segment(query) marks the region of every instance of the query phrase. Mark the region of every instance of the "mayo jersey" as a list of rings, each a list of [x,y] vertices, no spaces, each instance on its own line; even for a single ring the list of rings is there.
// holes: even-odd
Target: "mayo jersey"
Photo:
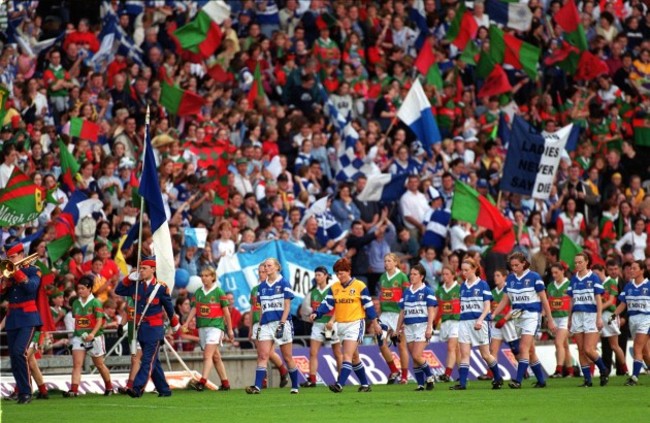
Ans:
[[[500,288],[496,287],[491,291],[493,298],[491,305],[491,313],[497,308],[503,297],[505,295],[504,288],[498,289]],[[510,310],[510,305],[507,305],[502,311],[500,315],[493,316],[493,321],[499,321],[507,315]]]
[[[309,292],[311,309],[315,311],[319,308],[320,305],[325,299],[327,297],[328,289],[326,288],[322,291],[316,286]],[[335,312],[331,311],[330,312],[322,316],[315,320],[315,322],[322,323],[327,323]]]
[[[410,325],[420,323],[427,323],[428,319],[428,307],[437,307],[438,305],[434,292],[429,286],[423,284],[420,288],[414,291],[411,288],[407,288],[404,292],[404,294],[399,303],[399,307],[404,313],[404,325]]]
[[[545,286],[543,281],[539,274],[530,270],[526,270],[519,279],[515,273],[511,273],[507,276],[506,281],[505,293],[507,294],[511,303],[512,309],[541,313],[542,309],[539,293],[545,290]]]
[[[333,284],[328,291],[324,301],[320,305],[316,311],[317,319],[334,310],[335,322],[347,323],[357,321],[365,318],[374,319],[377,317],[371,297],[367,288],[363,282],[356,279],[352,279],[344,285],[339,281]]]
[[[596,295],[602,295],[604,291],[602,284],[598,276],[590,271],[582,278],[579,278],[577,274],[573,275],[567,293],[572,299],[572,312],[582,312],[595,313],[597,312]]]
[[[612,297],[617,298],[619,293],[617,280],[612,278],[607,278],[607,280],[603,283],[603,287],[604,291],[602,298],[603,303],[607,302]],[[606,308],[603,308],[603,311],[607,311],[614,312],[616,308],[616,301],[612,305]]]
[[[493,298],[489,286],[485,281],[478,279],[471,286],[467,280],[460,286],[460,305],[461,311],[460,316],[460,320],[474,320],[479,318],[484,311],[484,301],[492,301]],[[485,320],[488,320],[489,314],[487,315]]]
[[[261,309],[258,301],[257,296],[259,285],[257,285],[252,288],[250,295],[250,298],[252,323],[254,324],[260,322]]]
[[[100,301],[91,294],[90,294],[85,303],[79,298],[75,300],[72,306],[72,311],[75,321],[75,326],[73,335],[80,337],[84,334],[92,332],[99,319],[104,318],[104,313],[103,306]],[[100,329],[96,332],[95,337],[101,336],[104,330]]]
[[[204,287],[199,288],[196,292],[192,305],[196,310],[196,322],[198,328],[207,327],[215,327],[225,331],[226,329],[224,314],[224,309],[229,306],[229,302],[224,291],[215,284],[206,292]]]
[[[436,292],[436,296],[439,303],[439,313],[441,317],[441,321],[444,322],[450,320],[460,320],[460,286],[455,280],[451,287],[447,288],[443,285],[439,286]]]
[[[294,296],[291,286],[282,276],[281,278],[270,284],[268,279],[264,281],[259,285],[257,299],[261,308],[261,318],[260,323],[265,324],[281,320],[284,309],[284,304],[285,300],[292,300]]]
[[[380,295],[380,306],[382,312],[392,312],[399,313],[400,309],[399,304],[402,298],[404,290],[410,285],[407,275],[398,269],[391,277],[386,271],[379,277]]]
[[[628,316],[641,315],[650,315],[650,282],[647,278],[638,285],[633,281],[628,282],[619,296],[619,300],[623,303],[625,303],[628,311]]]
[[[570,283],[568,279],[565,279],[559,286],[555,280],[547,286],[547,294],[552,317],[559,318],[564,317],[568,317],[569,312],[571,309],[571,298],[567,293]]]

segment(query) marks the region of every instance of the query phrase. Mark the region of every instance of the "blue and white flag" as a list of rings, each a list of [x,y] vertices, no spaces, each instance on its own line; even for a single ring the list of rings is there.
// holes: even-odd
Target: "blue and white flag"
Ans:
[[[393,175],[392,174],[383,173],[368,179],[365,188],[358,194],[357,199],[360,201],[376,201],[384,203],[398,201],[405,191],[405,184],[408,174]]]
[[[432,247],[437,250],[442,249],[445,245],[449,223],[451,219],[451,215],[450,212],[444,209],[432,209],[427,212],[422,222],[426,228],[422,238],[421,246]]]
[[[485,0],[485,13],[489,16],[490,20],[507,27],[520,31],[527,31],[530,29],[533,16],[532,12],[527,3],[518,3],[506,2],[499,0]]]
[[[424,92],[420,80],[416,78],[398,112],[397,117],[405,123],[414,132],[416,136],[422,143],[428,154],[432,155],[432,144],[437,143],[441,141],[441,135],[432,111],[430,103]]]
[[[347,230],[343,230],[340,224],[329,210],[328,210],[320,214],[315,215],[318,225],[318,230],[316,236],[321,245],[326,245],[331,240],[337,242],[344,238],[347,234]]]
[[[574,124],[568,125],[553,133],[539,132],[520,116],[515,115],[512,127],[512,135],[506,156],[500,190],[531,196],[538,199],[548,199],[560,159]]]
[[[300,305],[305,295],[311,288],[311,282],[314,276],[314,269],[319,266],[324,266],[331,271],[334,264],[340,257],[334,255],[311,252],[286,241],[272,241],[263,244],[257,249],[244,253],[240,252],[230,256],[221,257],[217,270],[218,280],[221,287],[224,291],[233,293],[235,300],[235,307],[242,312],[250,310],[250,293],[253,286],[257,285],[259,280],[257,271],[259,264],[269,257],[277,258],[282,268],[282,276],[292,284],[292,288],[296,296],[292,302],[292,315],[296,316]]]
[[[137,46],[132,38],[119,24],[119,19],[109,2],[104,2],[102,9],[105,13],[102,22],[102,29],[98,38],[102,41],[102,45],[97,53],[101,56],[97,59],[91,58],[92,65],[96,65],[105,60],[108,62],[112,61],[116,53],[127,57],[140,66],[144,66],[144,62],[142,58],[143,53],[139,46]],[[111,35],[113,36],[113,43],[108,50],[108,44],[104,45],[104,40]]]
[[[151,143],[149,131],[149,126],[147,123],[145,131],[145,148],[142,173],[138,192],[147,206],[146,208],[151,224],[151,230],[153,234],[153,249],[156,256],[156,270],[157,278],[166,283],[170,290],[174,288],[175,274],[174,255],[172,247],[171,237],[159,184],[158,173],[153,150]]]

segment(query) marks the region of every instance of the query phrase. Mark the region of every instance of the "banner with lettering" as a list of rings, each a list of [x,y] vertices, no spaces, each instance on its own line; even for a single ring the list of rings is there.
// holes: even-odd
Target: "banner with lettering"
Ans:
[[[292,315],[296,315],[305,294],[310,291],[315,267],[324,266],[332,273],[332,267],[339,257],[334,255],[312,252],[286,241],[270,241],[265,243],[254,244],[254,248],[246,252],[240,252],[230,257],[222,257],[217,268],[217,276],[222,288],[227,292],[232,292],[235,298],[235,307],[242,312],[250,310],[250,294],[252,287],[258,284],[258,267],[266,258],[276,258],[280,262],[283,277],[290,282],[296,297],[292,303]]]
[[[553,133],[544,132],[540,133],[520,116],[515,115],[513,122],[511,140],[509,144],[503,171],[503,175],[500,188],[504,191],[517,193],[539,199],[548,199],[559,164],[560,159],[570,134],[573,124],[564,127]]]

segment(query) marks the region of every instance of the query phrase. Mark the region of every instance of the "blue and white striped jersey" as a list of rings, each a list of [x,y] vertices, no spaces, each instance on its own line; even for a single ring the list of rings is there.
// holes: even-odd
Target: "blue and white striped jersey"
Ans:
[[[276,321],[280,321],[284,310],[284,303],[286,299],[290,300],[294,298],[294,293],[288,281],[282,277],[270,284],[268,279],[261,283],[258,289],[257,300],[261,310],[261,319],[260,324],[265,324]]]
[[[618,297],[620,301],[626,304],[628,316],[641,315],[650,315],[650,281],[646,278],[640,285],[636,285],[633,281],[628,282]]]
[[[539,293],[545,291],[545,286],[541,276],[537,273],[527,269],[519,278],[513,273],[509,274],[506,279],[506,285],[504,289],[509,298],[513,310],[520,310],[541,313],[542,307]]]
[[[576,273],[570,280],[570,285],[566,294],[572,298],[572,312],[582,312],[595,313],[597,312],[596,295],[602,295],[604,292],[602,282],[598,276],[590,271],[582,278],[579,278]]]
[[[488,284],[483,280],[479,279],[470,285],[466,280],[460,287],[460,303],[461,309],[460,320],[474,320],[479,318],[483,312],[485,305],[485,301],[492,301],[493,298]],[[487,314],[485,321],[489,319],[491,315]]]
[[[423,284],[420,288],[415,291],[410,287],[405,290],[402,297],[399,302],[400,309],[404,311],[404,324],[409,325],[419,323],[426,323],[428,320],[428,307],[437,307],[438,303],[433,290],[428,286]]]

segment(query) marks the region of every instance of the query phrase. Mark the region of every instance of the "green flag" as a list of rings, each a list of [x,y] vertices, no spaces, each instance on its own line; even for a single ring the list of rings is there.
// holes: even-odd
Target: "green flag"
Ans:
[[[583,251],[582,247],[577,244],[564,234],[561,235],[560,252],[560,261],[564,263],[568,266],[571,271],[573,271],[574,265],[574,259],[577,254]]]

